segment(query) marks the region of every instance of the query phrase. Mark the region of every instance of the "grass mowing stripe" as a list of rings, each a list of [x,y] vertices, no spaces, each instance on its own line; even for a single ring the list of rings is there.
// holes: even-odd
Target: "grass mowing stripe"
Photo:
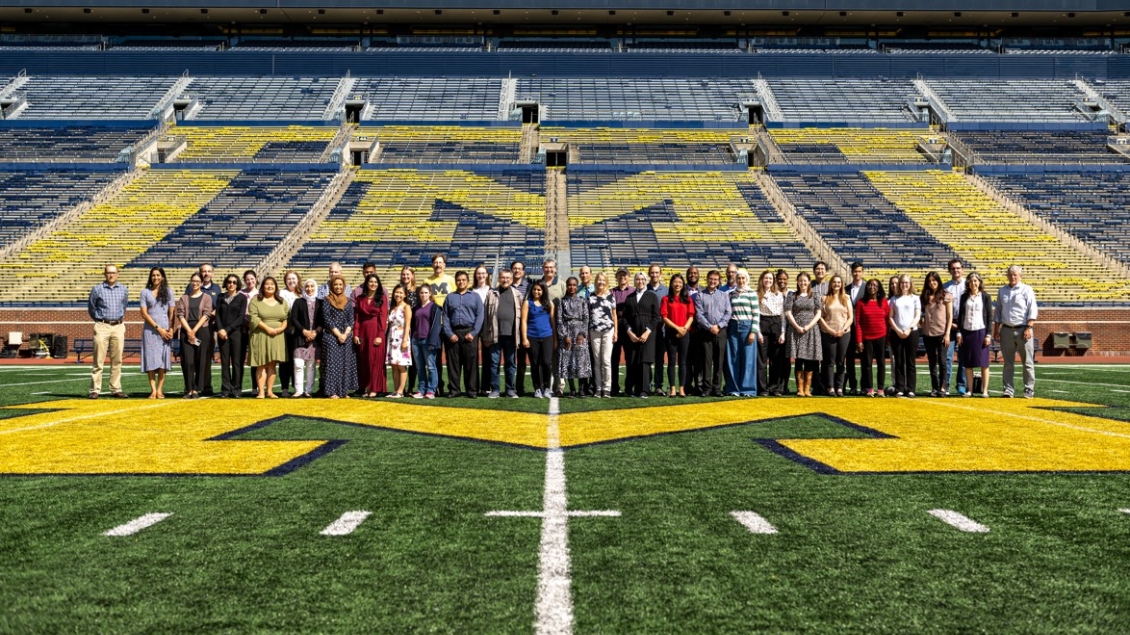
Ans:
[[[133,535],[162,521],[172,515],[171,513],[150,513],[137,518],[129,522],[111,529],[103,533],[103,536],[114,537],[121,537]]]
[[[372,514],[368,511],[351,511],[345,513],[319,533],[324,536],[342,536],[351,534],[359,526]]]
[[[777,534],[778,530],[763,517],[755,512],[749,511],[732,511],[731,516],[746,528],[750,533],[757,534]]]
[[[972,533],[987,533],[990,531],[988,527],[970,519],[954,510],[935,509],[927,511],[929,514],[950,525],[963,532]]]

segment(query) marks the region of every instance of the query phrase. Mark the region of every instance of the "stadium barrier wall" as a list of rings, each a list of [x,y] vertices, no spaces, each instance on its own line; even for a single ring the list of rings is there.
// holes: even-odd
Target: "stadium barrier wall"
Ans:
[[[851,164],[769,164],[767,169],[770,173],[779,174],[835,174],[856,173],[864,171],[919,171],[952,169],[951,163],[882,164],[849,163]]]
[[[614,164],[598,163],[576,163],[570,165],[565,169],[569,172],[626,172],[630,173],[651,172],[713,172],[726,171],[743,172],[749,169],[745,163],[720,164],[672,164],[668,163],[658,164],[636,163],[627,164],[619,163]]]
[[[1119,164],[1043,163],[1037,164],[1011,164],[1001,165],[979,164],[968,169],[970,172],[983,175],[1028,174],[1061,173],[1123,173],[1130,172],[1130,164]]]
[[[239,170],[245,172],[337,172],[341,170],[340,163],[266,163],[244,162],[173,162],[150,164],[152,170]]]
[[[56,172],[65,171],[88,172],[127,172],[134,166],[127,162],[59,162],[55,161],[33,162],[0,162],[0,171],[11,172]]]
[[[32,75],[180,76],[186,71],[195,76],[274,76],[293,77],[392,76],[567,77],[748,77],[867,78],[1063,78],[1130,78],[1130,55],[1000,55],[782,54],[778,53],[730,54],[634,53],[630,54],[447,52],[267,52],[230,50],[221,52],[161,52],[111,51],[6,51],[0,59],[0,74],[14,75],[23,69]]]
[[[1014,121],[951,121],[946,123],[946,131],[1085,131],[1108,130],[1109,126],[1106,121],[1078,122],[1036,122]]]

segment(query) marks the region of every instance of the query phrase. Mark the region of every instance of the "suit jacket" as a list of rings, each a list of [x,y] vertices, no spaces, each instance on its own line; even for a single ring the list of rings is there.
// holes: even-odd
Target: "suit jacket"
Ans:
[[[224,330],[229,334],[240,332],[245,322],[245,317],[247,313],[248,299],[246,295],[241,293],[237,293],[230,303],[226,302],[221,295],[215,307],[216,313],[216,324],[217,330]]]
[[[624,302],[623,317],[628,329],[638,337],[646,331],[651,331],[646,342],[642,346],[640,361],[644,363],[654,363],[655,359],[656,343],[660,337],[659,326],[661,324],[660,305],[658,296],[654,293],[646,290],[638,301],[635,293],[630,294]]]

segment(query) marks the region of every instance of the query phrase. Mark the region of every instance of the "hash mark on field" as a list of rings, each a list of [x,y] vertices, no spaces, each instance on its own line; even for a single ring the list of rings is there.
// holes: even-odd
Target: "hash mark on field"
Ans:
[[[961,514],[952,510],[937,509],[928,511],[929,514],[963,532],[972,533],[987,533],[991,530],[986,526],[976,522]]]
[[[150,513],[137,518],[129,522],[111,529],[103,533],[103,536],[114,537],[121,537],[133,535],[162,521],[173,514],[169,513]]]
[[[757,534],[774,534],[779,533],[777,529],[763,517],[755,512],[749,511],[732,511],[731,516],[746,528],[750,533]]]
[[[1123,508],[1125,509],[1120,509],[1119,511],[1125,514],[1130,514],[1130,509],[1127,509]]]
[[[486,517],[527,517],[546,518],[545,512],[530,511],[493,511],[485,513]],[[593,510],[591,511],[566,511],[567,517],[620,517],[622,512],[615,510]]]
[[[342,536],[350,534],[372,514],[368,511],[351,511],[345,513],[319,533],[324,536]]]

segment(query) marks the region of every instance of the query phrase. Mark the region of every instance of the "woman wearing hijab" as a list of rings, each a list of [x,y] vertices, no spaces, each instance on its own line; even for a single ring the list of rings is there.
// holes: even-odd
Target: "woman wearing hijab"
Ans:
[[[371,273],[363,283],[361,295],[357,297],[354,313],[353,336],[354,343],[358,346],[357,365],[358,382],[365,397],[372,398],[387,392],[387,381],[385,369],[386,345],[386,335],[388,316],[388,307],[383,286],[379,277]]]
[[[358,386],[356,358],[353,343],[354,306],[352,301],[345,292],[346,286],[345,280],[339,274],[330,278],[328,293],[321,305],[319,323],[322,329],[322,342],[324,362],[324,387],[325,395],[330,398],[347,398]]]
[[[311,278],[304,282],[301,295],[296,299],[291,307],[289,325],[293,331],[294,346],[292,350],[295,370],[294,382],[295,392],[294,397],[310,396],[314,390],[317,340],[318,336],[317,315],[318,306],[317,291],[318,283]]]

